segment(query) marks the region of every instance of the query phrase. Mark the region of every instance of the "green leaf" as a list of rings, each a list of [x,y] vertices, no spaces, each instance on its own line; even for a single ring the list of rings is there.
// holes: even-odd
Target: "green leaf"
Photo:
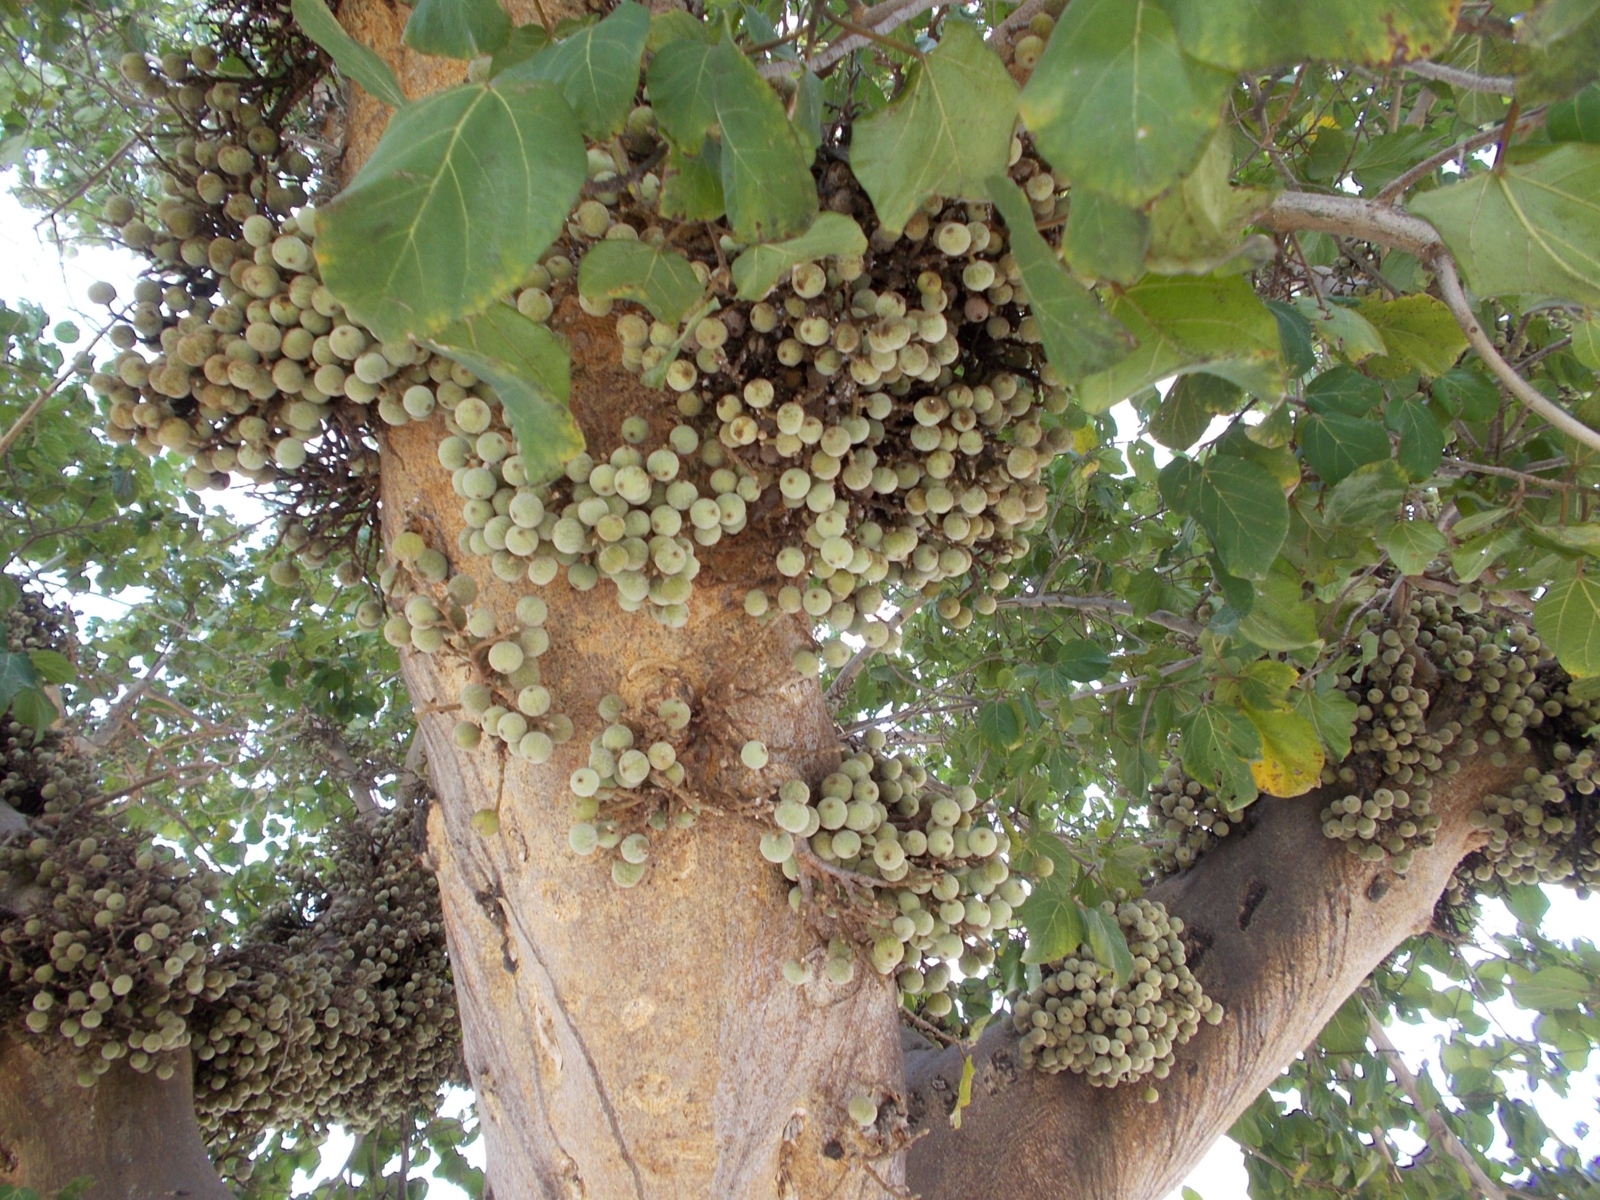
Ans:
[[[1470,422],[1480,422],[1490,419],[1500,410],[1502,400],[1499,388],[1495,383],[1474,369],[1462,367],[1453,369],[1432,382],[1430,393],[1448,412]]]
[[[1542,888],[1536,885],[1514,885],[1507,887],[1505,899],[1508,907],[1518,922],[1536,930],[1550,907],[1550,898]]]
[[[1339,365],[1319,374],[1307,383],[1304,395],[1309,409],[1320,414],[1340,413],[1354,417],[1365,416],[1383,401],[1384,393],[1381,384],[1347,366]]]
[[[1325,0],[1312,6],[1297,0],[1167,0],[1184,50],[1200,59],[1232,71],[1252,70],[1309,59],[1328,59],[1384,66],[1397,59],[1422,60],[1450,47],[1458,4],[1453,0]]]
[[[1291,702],[1294,710],[1311,723],[1328,752],[1330,761],[1338,763],[1348,756],[1351,751],[1354,727],[1358,712],[1358,705],[1349,699],[1336,686],[1335,677],[1325,673],[1319,678],[1316,689],[1297,688],[1291,692]]]
[[[1377,537],[1378,545],[1385,550],[1394,564],[1404,575],[1419,576],[1448,547],[1448,538],[1431,522],[1421,519],[1409,519],[1396,522]]]
[[[490,76],[498,75],[523,62],[528,61],[550,44],[550,35],[540,24],[526,23],[515,27],[505,45],[492,56]]]
[[[1402,469],[1414,480],[1420,481],[1429,477],[1439,467],[1447,435],[1425,403],[1416,399],[1406,399],[1390,404],[1386,416],[1386,424],[1400,436],[1397,460]]]
[[[1295,307],[1310,324],[1312,328],[1334,352],[1351,362],[1359,362],[1375,354],[1385,354],[1387,350],[1381,335],[1362,315],[1353,308],[1330,301],[1320,301],[1314,297],[1302,296],[1294,301]]]
[[[417,0],[401,37],[404,44],[420,53],[460,59],[470,59],[493,54],[505,46],[512,34],[512,22],[498,0]]]
[[[1600,72],[1600,4],[1592,0],[1545,0],[1519,25],[1516,52],[1518,78],[1516,92],[1523,105],[1564,99],[1595,81]]]
[[[1018,747],[1023,740],[1024,726],[1021,711],[1016,703],[1010,700],[1000,700],[987,703],[978,710],[977,725],[979,736],[984,743],[996,751],[1008,752]]]
[[[808,161],[813,158],[823,143],[824,91],[822,81],[813,71],[805,70],[798,79],[790,120],[808,154]]]
[[[1196,443],[1205,432],[1215,414],[1205,402],[1204,385],[1197,387],[1183,386],[1192,380],[1209,380],[1227,384],[1216,377],[1197,373],[1180,377],[1170,389],[1148,422],[1147,432],[1160,444],[1172,450],[1185,450]]]
[[[655,52],[647,72],[651,101],[660,130],[683,154],[698,154],[708,131],[716,122],[715,74],[710,45],[697,38],[683,38],[667,43]]]
[[[1561,571],[1534,607],[1534,625],[1541,638],[1549,642],[1563,668],[1576,679],[1600,674],[1600,582],[1587,576],[1577,566],[1568,566]]]
[[[325,284],[351,315],[386,342],[428,336],[508,293],[528,272],[561,229],[588,171],[585,146],[570,109],[550,83],[509,83],[498,79],[441,92],[396,111],[371,158],[344,192],[319,212],[315,250]]]
[[[674,146],[669,145],[660,203],[662,215],[688,221],[713,220],[723,215],[725,208],[720,175],[720,145],[707,136],[700,154],[691,157],[684,155]]]
[[[1567,300],[1600,306],[1600,146],[1568,142],[1528,163],[1515,163],[1418,196],[1411,203],[1412,210],[1434,224],[1456,258],[1470,287],[1480,296],[1519,295]]]
[[[1149,219],[1142,210],[1125,205],[1085,188],[1073,188],[1063,239],[1063,252],[1074,270],[1084,277],[1131,284],[1143,274],[1150,237]]]
[[[1260,739],[1253,724],[1235,707],[1214,702],[1200,706],[1180,722],[1182,733],[1178,749],[1185,771],[1209,790],[1214,791],[1226,808],[1241,808],[1256,799],[1259,791],[1247,764],[1261,756]]]
[[[1330,488],[1337,484],[1361,466],[1390,458],[1392,453],[1389,435],[1380,422],[1335,410],[1325,413],[1312,412],[1301,417],[1296,428],[1302,453],[1307,463]]]
[[[1594,1002],[1596,993],[1596,985],[1593,979],[1570,967],[1555,965],[1535,971],[1527,980],[1511,983],[1512,996],[1520,1007],[1546,1012],[1575,1009]]]
[[[1249,614],[1239,622],[1239,635],[1262,649],[1272,651],[1288,651],[1319,642],[1315,609],[1303,597],[1299,575],[1280,557],[1266,577],[1256,587],[1256,597]]]
[[[1088,943],[1095,957],[1101,965],[1112,972],[1115,986],[1122,987],[1132,973],[1134,962],[1125,934],[1115,916],[1105,913],[1099,906],[1084,909],[1083,918]]]
[[[1467,339],[1458,322],[1443,303],[1429,295],[1419,293],[1388,300],[1367,297],[1358,304],[1358,310],[1381,337],[1388,354],[1371,358],[1365,365],[1366,371],[1380,379],[1398,378],[1416,370],[1429,377],[1440,377],[1450,370],[1467,346]]]
[[[697,41],[707,44],[714,44],[718,39],[717,28],[698,19],[684,9],[673,9],[652,14],[646,48],[652,55],[674,41],[685,40]]]
[[[292,0],[291,11],[302,32],[327,53],[342,74],[365,89],[370,95],[393,108],[399,108],[406,104],[406,98],[392,69],[374,52],[346,34],[323,0]]]
[[[527,319],[508,304],[496,303],[483,313],[444,329],[429,342],[436,351],[468,368],[495,389],[522,454],[530,483],[536,484],[552,477],[586,445],[567,404],[570,389],[568,360],[565,349],[547,327]]]
[[[1084,909],[1071,893],[1068,881],[1059,873],[1035,883],[1032,891],[1015,911],[1015,917],[1028,934],[1028,943],[1023,955],[1023,963],[1040,964],[1057,961],[1072,955],[1085,940]]]
[[[38,676],[28,655],[24,653],[0,652],[0,713],[5,713],[16,695],[25,689],[37,686]]]
[[[1253,392],[1269,393],[1274,400],[1281,394],[1282,381],[1277,322],[1246,280],[1238,276],[1172,277],[1150,276],[1120,293],[1108,311],[1134,335],[1138,344],[1132,353],[1111,369],[1085,378],[1076,388],[1078,404],[1091,414],[1101,413],[1153,383],[1173,375],[1203,369],[1230,380]]]
[[[1574,354],[1582,364],[1596,371],[1600,371],[1600,319],[1591,319],[1587,321],[1575,322],[1572,329],[1572,349]]]
[[[1209,272],[1231,258],[1239,248],[1241,230],[1269,204],[1273,195],[1267,188],[1231,186],[1230,179],[1233,163],[1231,133],[1222,131],[1213,137],[1195,167],[1170,191],[1155,202],[1149,210],[1149,244],[1147,262],[1151,271],[1165,274]]]
[[[745,55],[729,40],[710,47],[686,39],[665,45],[652,61],[647,75],[659,125],[681,152],[697,151],[714,125],[720,138],[720,175],[726,211],[735,237],[745,243],[772,242],[798,235],[809,226],[818,209],[815,184],[809,171],[810,156],[786,114],[782,103]]]
[[[578,31],[506,73],[506,78],[522,81],[547,80],[559,85],[585,136],[595,140],[610,138],[622,129],[639,87],[640,64],[650,26],[649,10],[631,0],[623,0],[604,20]]]
[[[1221,104],[1233,82],[1233,74],[1198,62],[1182,52],[1165,6],[1152,0],[1076,0],[1062,15],[1020,100],[1021,114],[1046,160],[1074,183],[1126,204],[1139,206],[1166,190],[1196,163],[1219,123]]]
[[[908,70],[906,87],[896,101],[854,124],[850,149],[852,170],[871,198],[883,229],[898,234],[921,203],[932,195],[981,201],[986,198],[988,181],[1006,170],[1017,106],[1017,89],[1008,71],[974,26],[964,21],[950,21],[938,46]]]
[[[1600,143],[1600,84],[1593,84],[1569,99],[1550,105],[1546,115],[1546,129],[1553,142],[1572,141]]]
[[[783,273],[798,263],[833,257],[861,256],[867,248],[867,239],[855,220],[843,214],[824,211],[816,217],[809,229],[798,237],[775,243],[753,246],[742,253],[731,263],[731,276],[741,300],[761,300],[776,285]]]
[[[1307,318],[1289,303],[1268,299],[1267,306],[1277,319],[1280,338],[1282,356],[1291,376],[1298,378],[1316,368],[1316,353],[1313,330]]]
[[[1102,678],[1111,667],[1112,660],[1105,650],[1095,642],[1085,639],[1070,639],[1062,645],[1052,665],[1069,679],[1078,682],[1088,682]]]
[[[1323,1049],[1331,1054],[1344,1056],[1360,1054],[1366,1050],[1368,1031],[1367,1021],[1360,997],[1351,997],[1332,1017],[1319,1036],[1318,1040]]]
[[[1267,575],[1288,531],[1288,506],[1281,486],[1265,468],[1239,457],[1218,454],[1201,463],[1189,499],[1194,517],[1206,528],[1219,557],[1231,574],[1256,581]]]
[[[66,684],[72,682],[78,674],[70,659],[58,652],[46,649],[29,651],[28,656],[40,681],[47,684]]]
[[[674,326],[701,300],[704,290],[688,259],[674,251],[639,241],[602,240],[588,249],[581,260],[578,275],[579,294],[591,299],[606,298],[631,300],[642,304],[659,320]]]
[[[1353,471],[1329,492],[1323,502],[1323,516],[1330,524],[1360,527],[1373,525],[1391,518],[1409,490],[1408,482],[1400,467],[1390,458],[1379,462],[1369,463]]]
[[[37,687],[27,687],[17,692],[11,699],[11,715],[14,720],[42,735],[58,718],[60,714],[47,694]]]
[[[1031,208],[1022,192],[1003,175],[991,179],[991,196],[1008,229],[1011,251],[1019,267],[1031,312],[1039,326],[1048,361],[1064,382],[1071,383],[1106,369],[1127,356],[1133,345],[1132,337],[1122,325],[1106,313],[1092,294],[1072,280],[1034,225]]]

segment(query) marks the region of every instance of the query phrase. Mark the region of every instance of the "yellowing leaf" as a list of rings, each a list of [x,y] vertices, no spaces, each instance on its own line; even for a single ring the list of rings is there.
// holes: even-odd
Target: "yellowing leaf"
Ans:
[[[1263,754],[1260,759],[1250,764],[1251,775],[1260,790],[1274,796],[1288,798],[1304,794],[1320,785],[1325,752],[1313,724],[1297,713],[1280,711],[1266,712],[1246,707],[1245,712],[1260,735]]]

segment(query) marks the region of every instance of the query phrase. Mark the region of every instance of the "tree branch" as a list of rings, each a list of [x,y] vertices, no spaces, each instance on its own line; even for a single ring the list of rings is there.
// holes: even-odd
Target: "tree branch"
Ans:
[[[1060,608],[1091,612],[1102,612],[1134,616],[1136,611],[1131,603],[1104,596],[1074,596],[1063,593],[1046,592],[1027,595],[1001,598],[996,602],[999,608],[1030,609]],[[1204,627],[1190,619],[1166,610],[1156,610],[1140,618],[1189,637],[1198,637]]]
[[[867,662],[881,649],[863,645],[847,662],[826,690],[824,699],[831,704],[846,693]],[[900,609],[888,624],[892,633],[899,630],[910,616],[914,615],[926,603],[927,597],[919,595],[915,600]]]
[[[1456,89],[1474,92],[1499,94],[1509,96],[1514,95],[1516,79],[1512,76],[1483,76],[1455,67],[1427,61],[1404,63],[1404,71],[1418,77],[1444,83]]]
[[[1280,194],[1258,221],[1277,232],[1312,230],[1379,243],[1410,252],[1435,273],[1442,298],[1478,355],[1513,396],[1560,431],[1591,449],[1600,450],[1600,434],[1561,409],[1520,376],[1498,351],[1475,316],[1460,283],[1453,258],[1430,223],[1394,208],[1354,197],[1288,192]]]
[[[1491,1180],[1474,1157],[1445,1122],[1435,1107],[1425,1104],[1421,1097],[1417,1077],[1412,1074],[1376,1016],[1368,1010],[1368,1032],[1376,1050],[1385,1061],[1402,1089],[1420,1113],[1424,1115],[1430,1134],[1430,1141],[1439,1149],[1462,1166],[1483,1200],[1508,1200],[1508,1193]]]
[[[929,1200],[992,1194],[1059,1197],[1063,1200],[1143,1200],[1168,1193],[1319,1030],[1343,1002],[1402,940],[1429,928],[1437,899],[1459,861],[1479,843],[1466,818],[1486,794],[1519,777],[1525,755],[1498,769],[1479,755],[1438,790],[1435,808],[1443,820],[1434,846],[1419,850],[1406,876],[1395,876],[1384,863],[1369,864],[1322,834],[1319,812],[1328,797],[1318,793],[1261,806],[1254,828],[1220,843],[1188,871],[1161,883],[1147,893],[1185,921],[1190,964],[1206,990],[1228,1013],[1220,1027],[1204,1027],[1178,1054],[1154,1108],[1144,1103],[1140,1087],[1097,1089],[1073,1073],[1048,1075],[1019,1067],[1015,1036],[1006,1026],[989,1028],[972,1053],[977,1069],[959,1132],[945,1120],[957,1094],[962,1066],[959,1050],[917,1056],[907,1081],[912,1118],[929,1132],[908,1151],[908,1184]]]

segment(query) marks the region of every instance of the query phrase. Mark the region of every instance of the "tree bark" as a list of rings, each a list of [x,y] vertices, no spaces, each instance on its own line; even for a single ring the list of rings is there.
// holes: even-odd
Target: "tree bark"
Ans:
[[[81,1088],[76,1079],[79,1060],[72,1053],[41,1049],[36,1038],[0,1035],[0,1181],[21,1185],[48,1196],[82,1176],[98,1181],[85,1194],[88,1200],[165,1200],[183,1196],[199,1200],[227,1200],[232,1194],[220,1182],[208,1157],[195,1120],[190,1062],[186,1055],[174,1055],[179,1070],[167,1082],[118,1062],[90,1088]]]
[[[1058,1200],[1155,1200],[1180,1183],[1209,1147],[1316,1036],[1340,1005],[1403,940],[1426,930],[1452,871],[1478,844],[1466,818],[1488,794],[1521,778],[1522,760],[1495,769],[1484,755],[1469,761],[1455,777],[1435,785],[1435,810],[1443,818],[1434,847],[1419,850],[1407,876],[1364,861],[1321,833],[1319,811],[1329,797],[1317,792],[1294,800],[1260,799],[1258,822],[1242,836],[1222,841],[1189,870],[1147,893],[1185,921],[1191,967],[1207,993],[1224,1004],[1227,1016],[1219,1027],[1205,1026],[1183,1047],[1155,1105],[1143,1102],[1140,1088],[1097,1089],[1073,1074],[1045,1075],[1019,1068],[1013,1036],[1005,1022],[985,1033],[972,1054],[977,1061],[971,1101],[956,1131],[947,1120],[963,1068],[959,1049],[913,1056],[908,1084],[913,1118],[922,1115],[931,1132],[911,1148],[907,1183],[927,1200],[967,1197],[983,1192]]]

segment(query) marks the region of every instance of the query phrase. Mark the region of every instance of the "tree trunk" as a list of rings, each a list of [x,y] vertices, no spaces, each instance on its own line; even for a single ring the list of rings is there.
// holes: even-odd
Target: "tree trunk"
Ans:
[[[174,1197],[225,1200],[232,1195],[219,1181],[205,1150],[195,1118],[190,1063],[186,1055],[174,1055],[179,1070],[167,1082],[118,1062],[89,1089],[77,1083],[78,1059],[70,1052],[42,1049],[36,1037],[0,1035],[0,1181],[23,1185],[49,1197],[75,1179],[87,1177],[98,1182],[85,1193],[86,1200],[169,1200]]]

